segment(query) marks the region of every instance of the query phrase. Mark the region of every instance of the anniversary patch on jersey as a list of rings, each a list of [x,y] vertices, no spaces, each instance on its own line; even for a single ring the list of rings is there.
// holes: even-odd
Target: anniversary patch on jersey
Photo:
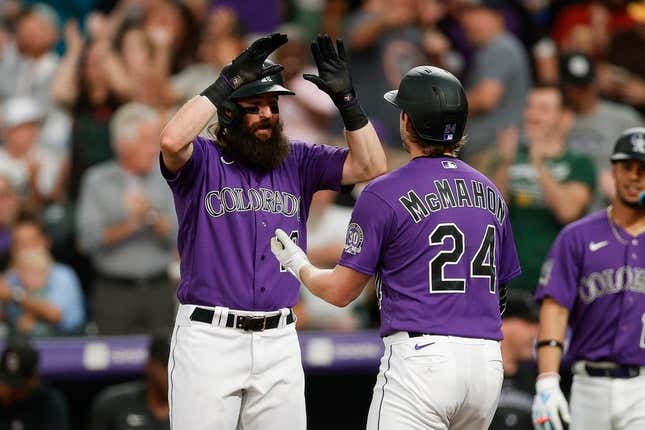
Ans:
[[[362,229],[359,224],[355,223],[350,223],[347,230],[346,241],[344,247],[344,251],[352,255],[356,255],[361,252],[363,243],[364,237]]]

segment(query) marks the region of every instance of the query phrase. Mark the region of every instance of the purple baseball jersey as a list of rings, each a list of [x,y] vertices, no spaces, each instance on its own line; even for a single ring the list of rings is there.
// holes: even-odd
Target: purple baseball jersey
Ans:
[[[498,284],[507,282],[521,273],[508,216],[508,207],[493,183],[483,175],[460,160],[446,157],[438,158],[420,157],[412,160],[405,166],[370,183],[360,195],[353,212],[340,264],[368,275],[375,274],[381,315],[381,335],[385,336],[395,331],[410,331],[477,338],[501,339]]]
[[[299,282],[283,268],[271,254],[270,241],[276,228],[282,228],[301,246],[306,249],[306,222],[312,197],[315,191],[323,189],[340,190],[342,170],[349,149],[320,145],[314,145],[296,141],[290,142],[290,153],[280,166],[267,174],[260,174],[226,158],[213,141],[198,137],[193,143],[194,148],[191,158],[174,176],[162,167],[163,172],[173,193],[179,223],[178,248],[181,260],[181,280],[177,291],[180,303],[225,307],[242,310],[271,311],[296,304],[299,293]]]
[[[607,211],[603,209],[567,226],[556,239],[544,264],[536,297],[539,301],[549,296],[570,311],[569,322],[571,330],[571,340],[565,360],[609,361],[625,365],[645,365],[645,232],[635,238],[609,220]]]

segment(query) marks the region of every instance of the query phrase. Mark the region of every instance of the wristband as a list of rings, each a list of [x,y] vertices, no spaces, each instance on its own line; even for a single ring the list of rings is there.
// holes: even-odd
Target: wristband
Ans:
[[[343,106],[338,106],[339,111],[341,116],[346,130],[349,131],[354,131],[359,129],[365,126],[368,122],[367,116],[358,102],[358,101],[351,104]]]
[[[536,349],[547,346],[560,348],[562,351],[564,348],[564,346],[562,342],[554,339],[549,339],[547,340],[541,340],[536,343]]]
[[[233,86],[229,84],[225,76],[220,75],[220,77],[212,84],[200,93],[200,95],[206,97],[213,105],[217,107],[221,105],[230,95],[234,90]]]

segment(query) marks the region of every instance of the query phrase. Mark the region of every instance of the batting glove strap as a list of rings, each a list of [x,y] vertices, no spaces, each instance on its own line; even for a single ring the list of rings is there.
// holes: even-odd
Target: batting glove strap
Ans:
[[[337,105],[345,127],[346,131],[354,131],[362,128],[369,122],[366,115],[358,101],[354,97],[354,102],[350,104],[341,106]]]
[[[569,423],[570,419],[569,409],[567,401],[560,388],[560,377],[557,373],[539,375],[536,384],[536,393],[532,408],[532,416],[534,427],[539,430],[563,430],[562,421]]]

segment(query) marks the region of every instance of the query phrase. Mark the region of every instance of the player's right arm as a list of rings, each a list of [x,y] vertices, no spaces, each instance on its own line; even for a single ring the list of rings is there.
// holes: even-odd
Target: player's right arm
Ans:
[[[569,315],[569,310],[550,297],[546,297],[543,302],[540,311],[540,321],[538,335],[538,342],[546,342],[555,341],[563,344]],[[555,344],[539,347],[537,353],[539,374],[559,373],[560,364],[562,356],[562,349]]]
[[[161,135],[161,149],[163,161],[167,170],[174,173],[183,167],[192,155],[192,142],[203,129],[216,111],[216,107],[222,105],[234,91],[244,84],[278,72],[282,70],[282,66],[276,65],[266,68],[261,67],[267,57],[279,47],[287,42],[287,35],[275,33],[269,36],[260,38],[255,41],[228,65],[224,67],[216,81],[199,95],[192,98],[175,114],[164,128]]]
[[[209,99],[201,95],[194,97],[183,105],[180,109],[170,120],[163,129],[161,136],[161,150],[164,166],[171,172],[177,172],[188,161],[192,154],[193,148],[192,142],[196,137],[204,128],[212,116],[216,113],[216,109],[214,105]]]

